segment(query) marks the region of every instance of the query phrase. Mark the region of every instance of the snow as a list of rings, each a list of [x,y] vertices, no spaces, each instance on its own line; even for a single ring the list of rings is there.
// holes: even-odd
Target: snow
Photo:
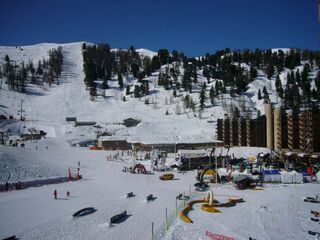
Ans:
[[[160,230],[165,218],[165,209],[167,208],[169,215],[174,213],[175,205],[175,197],[182,192],[189,192],[195,182],[196,170],[185,173],[172,172],[178,180],[172,181],[160,181],[159,177],[163,172],[145,175],[121,172],[122,167],[127,166],[130,156],[120,154],[117,162],[111,161],[106,161],[106,157],[116,152],[92,151],[81,148],[76,148],[57,142],[58,138],[54,138],[46,141],[28,143],[25,149],[17,148],[2,147],[0,152],[8,152],[20,157],[19,162],[25,162],[29,158],[35,162],[27,162],[25,166],[47,175],[67,175],[67,167],[77,167],[77,162],[81,161],[80,172],[84,179],[79,181],[29,188],[24,190],[4,192],[0,193],[0,237],[6,237],[15,234],[21,239],[107,239],[151,239],[151,224],[154,223],[155,230]],[[247,239],[251,237],[259,239],[312,239],[307,234],[308,230],[317,230],[317,226],[310,223],[310,210],[314,210],[314,204],[303,202],[302,198],[306,196],[313,196],[318,190],[318,184],[309,184],[275,185],[267,184],[263,191],[237,190],[230,184],[219,185],[212,185],[212,190],[218,200],[224,202],[228,200],[224,195],[241,197],[246,201],[232,208],[221,208],[222,213],[218,214],[206,213],[199,209],[199,205],[195,205],[194,210],[188,213],[194,224],[188,224],[178,219],[173,223],[164,239],[205,239],[205,230],[240,239]],[[122,223],[109,227],[108,218],[126,209],[130,216]],[[93,207],[97,209],[96,213],[77,219],[73,219],[71,214],[85,207]],[[246,153],[257,154],[261,149],[241,149],[231,149],[241,155]],[[153,201],[147,204],[146,199],[147,194],[152,194],[157,198]],[[39,166],[33,166],[34,163],[43,164],[51,171],[47,173]],[[53,200],[53,189],[57,189],[60,200]],[[136,196],[129,199],[125,198],[126,193],[133,191]],[[204,198],[204,194],[199,193],[193,198],[198,199]],[[71,194],[70,198],[64,197],[68,190]],[[35,146],[39,146],[37,151],[31,151]]]
[[[144,57],[147,56],[151,59],[158,54],[156,53],[158,52],[156,52],[146,49],[140,48],[142,49],[136,49],[136,53],[137,51],[140,55],[140,56]]]
[[[75,145],[95,141],[99,133],[106,132],[113,134],[112,139],[125,139],[147,143],[173,143],[206,142],[215,141],[215,121],[230,111],[230,105],[244,107],[253,112],[259,111],[264,112],[262,100],[257,100],[257,92],[265,86],[273,103],[279,102],[275,91],[275,78],[268,80],[263,72],[251,83],[245,95],[232,99],[229,94],[225,94],[212,106],[208,100],[202,114],[183,108],[183,100],[186,93],[182,91],[178,92],[178,98],[171,98],[172,93],[156,85],[159,71],[147,78],[150,84],[150,96],[137,99],[126,95],[127,101],[123,102],[124,91],[119,89],[117,80],[113,78],[109,82],[110,88],[106,92],[106,96],[99,95],[94,101],[90,100],[83,81],[83,63],[81,50],[83,42],[59,44],[49,43],[18,47],[0,47],[0,63],[6,54],[17,63],[32,61],[36,67],[38,61],[48,57],[48,50],[61,46],[64,58],[64,63],[60,85],[38,87],[33,85],[28,85],[26,94],[9,91],[4,83],[0,92],[0,113],[14,116],[16,120],[0,121],[0,132],[11,132],[11,139],[18,138],[20,134],[31,128],[48,132],[45,139],[25,142],[25,147],[0,146],[0,183],[23,181],[41,181],[45,183],[51,179],[59,179],[67,177],[69,167],[75,176],[80,161],[80,174],[84,177],[80,181],[46,185],[29,188],[19,191],[0,192],[0,239],[15,234],[21,239],[150,239],[152,221],[157,233],[164,224],[165,208],[171,215],[175,208],[175,197],[180,193],[189,191],[195,182],[196,170],[184,173],[174,172],[176,181],[160,181],[159,177],[163,172],[152,172],[146,175],[124,173],[121,169],[134,163],[134,158],[126,152],[108,151],[92,151],[86,148],[75,147]],[[315,207],[309,203],[304,203],[301,197],[317,194],[318,184],[286,185],[267,185],[264,191],[238,191],[231,185],[212,185],[213,194],[242,196],[246,202],[233,208],[223,209],[223,214],[211,214],[202,212],[197,205],[190,215],[195,224],[186,224],[179,219],[173,223],[164,239],[205,239],[205,230],[245,240],[250,236],[259,239],[308,239],[307,230],[318,230],[309,223],[309,211]],[[234,147],[227,154],[245,158],[269,151],[263,148]],[[108,221],[111,216],[126,209],[130,217],[120,224],[110,227]],[[95,121],[101,128],[93,126],[75,126],[66,122],[64,118],[73,116],[82,121]],[[71,218],[73,213],[84,207],[94,207],[98,210],[90,215],[77,219]],[[191,95],[197,105],[201,86],[206,80],[199,70],[198,84]],[[141,120],[141,124],[131,128],[125,128],[121,123],[129,117]],[[152,57],[158,53],[146,49],[136,49],[140,55]],[[124,77],[124,85],[134,85],[138,81],[130,75]],[[18,113],[22,99],[26,121],[20,121]],[[224,148],[217,148],[215,155],[226,155],[228,150]],[[157,198],[148,204],[145,198],[150,193]],[[153,170],[150,160],[141,162],[149,170]],[[57,189],[60,200],[53,200],[53,189]],[[207,95],[209,90],[220,79],[215,79],[208,84]],[[125,198],[126,193],[133,191],[136,196],[130,199]],[[287,69],[280,74],[281,81],[285,82]],[[68,190],[72,193],[70,198],[64,197]],[[117,162],[106,160],[116,156]],[[145,98],[149,99],[150,104],[144,104]],[[174,156],[170,156],[170,161],[175,162]],[[200,193],[194,198],[203,198]],[[241,65],[247,69],[248,65]]]
[[[195,210],[189,211],[189,217],[195,222],[192,224],[187,224],[179,220],[173,225],[165,239],[190,239],[190,236],[194,236],[194,239],[207,239],[204,232],[209,231],[242,240],[251,238],[258,239],[315,239],[308,234],[308,230],[318,231],[318,225],[310,221],[311,216],[310,211],[314,209],[314,205],[302,201],[303,197],[317,192],[318,184],[274,185],[269,184],[261,191],[244,190],[244,191],[235,190],[233,186],[217,186],[212,189],[215,197],[221,201],[226,201],[226,197],[220,195],[236,196],[241,197],[246,201],[231,208],[220,208],[222,213],[206,213],[199,209],[199,205],[195,205]]]
[[[272,53],[277,52],[278,54],[279,51],[283,51],[284,54],[288,54],[289,53],[291,49],[289,48],[275,48],[271,49]]]
[[[201,143],[217,141],[214,138],[214,131],[210,132],[203,130],[212,128],[211,124],[201,122],[196,119],[191,119],[183,124],[176,122],[163,122],[151,123],[147,122],[139,124],[137,127],[133,128],[123,129],[120,134],[128,137],[128,142],[139,142],[147,144],[157,144],[164,143],[168,144],[187,143]]]
[[[0,238],[12,234],[17,234],[21,239],[40,238],[45,236],[50,239],[65,238],[87,239],[92,237],[99,239],[148,239],[151,231],[151,222],[154,221],[156,226],[160,225],[163,219],[158,217],[160,210],[164,213],[166,206],[171,212],[175,205],[175,198],[177,191],[187,191],[186,183],[191,182],[187,175],[175,173],[180,180],[171,182],[163,182],[158,179],[161,173],[146,175],[123,173],[121,170],[127,161],[114,162],[106,161],[108,153],[104,151],[90,151],[86,149],[74,148],[67,145],[54,145],[55,139],[51,139],[49,142],[28,143],[25,149],[18,148],[14,149],[16,154],[22,157],[21,162],[33,157],[34,161],[46,164],[51,162],[50,170],[56,169],[62,175],[67,175],[67,167],[77,167],[77,161],[81,162],[81,173],[83,177],[81,181],[31,188],[25,190],[0,193],[0,218],[6,216],[6,221],[0,221]],[[126,208],[131,216],[123,223],[109,229],[108,223],[109,217]],[[83,219],[72,219],[71,215],[76,211],[87,206],[94,206],[98,212]],[[67,200],[53,200],[53,189],[58,189],[58,197],[64,198],[67,190],[71,191],[71,198]],[[145,200],[146,196],[151,193],[158,198],[149,204]],[[36,155],[36,151],[32,151],[35,155],[25,154],[26,150],[30,152],[36,145],[41,153]],[[133,191],[136,196],[131,199],[125,199],[125,193]],[[34,170],[43,171],[37,165]],[[33,169],[32,163],[28,163],[29,167]],[[42,144],[49,144],[48,149]],[[148,226],[150,231],[144,229]],[[50,174],[54,174],[53,170]]]

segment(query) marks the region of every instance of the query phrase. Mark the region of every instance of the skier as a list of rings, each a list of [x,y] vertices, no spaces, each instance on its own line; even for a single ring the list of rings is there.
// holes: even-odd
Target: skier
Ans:
[[[21,188],[21,182],[20,181],[15,184],[16,190],[21,190],[22,186]]]
[[[57,199],[57,190],[55,188],[54,193],[54,199]]]
[[[68,191],[67,190],[66,197],[70,197],[70,192]]]

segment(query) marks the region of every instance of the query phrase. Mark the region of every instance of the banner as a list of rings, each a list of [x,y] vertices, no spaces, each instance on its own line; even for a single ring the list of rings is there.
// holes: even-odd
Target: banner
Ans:
[[[206,231],[205,235],[209,237],[213,240],[235,240],[234,238],[225,236],[219,234],[215,234],[208,231]]]

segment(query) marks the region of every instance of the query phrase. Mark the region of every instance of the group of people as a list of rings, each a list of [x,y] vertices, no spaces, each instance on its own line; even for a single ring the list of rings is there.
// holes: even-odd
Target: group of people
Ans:
[[[15,182],[14,186],[16,190],[21,190],[22,188],[22,183],[20,181],[16,183]],[[10,186],[8,182],[6,182],[5,185],[5,191],[9,191]]]
[[[53,195],[54,195],[54,199],[58,199],[58,193],[56,189],[55,188]],[[70,194],[69,189],[66,193],[66,197],[70,197]]]
[[[125,166],[122,171],[125,172],[132,172],[133,168],[131,167],[127,167]]]

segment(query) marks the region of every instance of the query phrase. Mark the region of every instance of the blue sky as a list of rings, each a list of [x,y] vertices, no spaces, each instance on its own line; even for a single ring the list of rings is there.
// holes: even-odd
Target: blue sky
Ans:
[[[132,45],[136,48],[147,48],[153,50],[164,48],[171,50],[175,49],[193,56],[209,53],[228,47],[232,49],[293,47],[304,48],[315,50],[319,49],[320,41],[318,34],[320,30],[317,15],[317,0],[163,0],[159,1],[151,0],[116,0],[112,1],[84,0],[2,0],[0,5],[0,45],[26,45],[44,42],[54,42],[61,43],[79,41],[87,41],[97,43],[108,43],[113,47],[127,48]]]

